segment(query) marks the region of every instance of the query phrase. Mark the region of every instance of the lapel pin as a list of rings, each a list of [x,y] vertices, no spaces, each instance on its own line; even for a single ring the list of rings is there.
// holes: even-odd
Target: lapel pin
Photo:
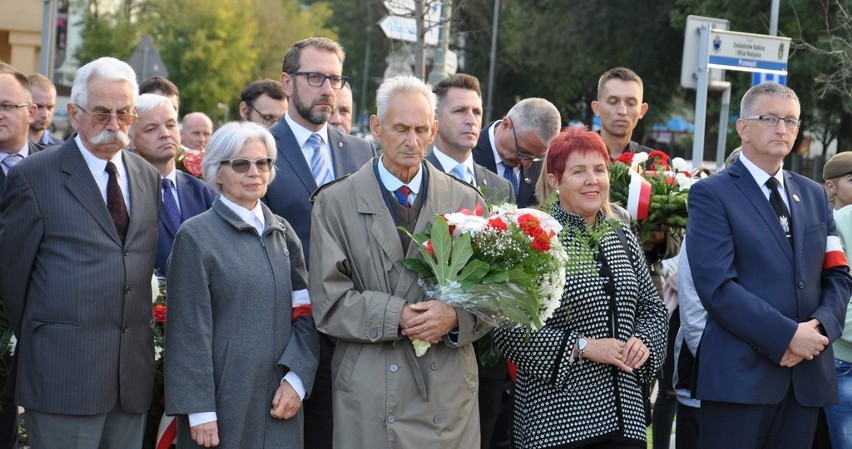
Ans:
[[[799,202],[800,202],[800,199],[798,195],[797,194],[793,194],[793,196],[792,196],[794,201]]]
[[[482,182],[483,186],[487,186],[488,183],[487,180],[484,179],[480,182]]]
[[[532,184],[532,183],[531,179],[527,177],[528,178],[524,178],[524,183],[528,184]]]
[[[341,148],[343,147],[343,143],[342,142],[338,142],[338,147]]]

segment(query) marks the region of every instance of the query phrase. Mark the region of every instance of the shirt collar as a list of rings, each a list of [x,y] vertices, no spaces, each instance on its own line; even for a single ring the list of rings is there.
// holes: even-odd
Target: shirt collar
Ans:
[[[220,195],[219,198],[225,206],[226,206],[235,213],[236,213],[241,220],[257,228],[258,221],[261,227],[258,231],[260,234],[265,226],[265,221],[260,201],[258,201],[255,207],[250,210],[231,201],[223,195]]]
[[[378,162],[378,169],[380,178],[383,185],[389,191],[393,192],[400,188],[403,185],[407,185],[416,196],[419,192],[423,175],[422,170],[423,164],[419,165],[417,173],[408,184],[404,183],[393,175],[384,167],[383,160],[383,155]]]
[[[465,166],[469,176],[471,179],[475,179],[472,153],[468,153],[467,157],[463,162],[459,162],[445,154],[437,146],[432,149],[434,154],[441,166],[442,171],[449,174],[457,165],[461,164]]]
[[[296,122],[290,117],[289,113],[285,113],[285,119],[294,135],[295,138],[300,148],[304,147],[305,143],[312,134],[318,134],[328,147],[328,126],[325,122],[322,127],[316,132],[308,130]]]
[[[502,120],[498,120],[493,123],[488,129],[488,134],[489,140],[494,157],[495,162],[503,164],[502,158],[497,149],[495,138],[495,130],[498,125],[502,123]],[[507,169],[509,167],[504,165]]]
[[[0,162],[1,162],[8,156],[12,154],[18,154],[22,156],[23,157],[27,157],[29,154],[29,147],[28,140],[25,140],[23,146],[18,152],[14,153],[10,153],[0,152]]]
[[[757,183],[759,187],[763,188],[767,180],[771,177],[777,179],[782,190],[784,189],[784,182],[783,169],[779,168],[774,175],[771,176],[748,159],[742,152],[739,157],[739,158]]]
[[[83,143],[78,133],[74,138],[86,163],[93,175],[97,176],[101,176],[105,173],[106,167],[108,161],[96,157]],[[122,154],[122,150],[118,150],[110,160],[116,167],[119,177],[124,177],[126,173],[123,161]]]

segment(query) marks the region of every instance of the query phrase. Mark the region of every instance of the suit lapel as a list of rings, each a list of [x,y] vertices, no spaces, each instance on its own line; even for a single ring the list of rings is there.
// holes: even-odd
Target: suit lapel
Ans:
[[[495,173],[497,173],[497,169],[492,147],[489,136],[489,129],[493,123],[492,123],[481,130],[479,139],[477,145],[472,151],[475,162],[481,165]]]
[[[149,202],[145,200],[148,193],[149,186],[142,182],[143,178],[141,161],[131,157],[129,153],[121,150],[124,163],[128,177],[128,184],[130,192],[130,219],[125,242],[131,241],[142,225],[142,217],[148,217],[159,216],[161,215],[148,210]]]
[[[792,224],[792,231],[794,250],[794,255],[798,255],[802,254],[803,240],[804,232],[803,225],[805,221],[804,216],[804,207],[801,201],[801,196],[799,186],[793,179],[792,175],[788,172],[784,170],[785,187],[788,197],[788,201]]]
[[[60,148],[60,162],[61,170],[68,175],[65,184],[71,193],[89,213],[103,230],[118,244],[122,244],[111,218],[105,202],[91,173],[74,139],[69,139]]]
[[[341,132],[331,126],[327,126],[329,141],[328,143],[330,152],[332,159],[332,164],[334,172],[334,177],[338,178],[347,173],[347,168],[353,164],[350,162],[349,153],[346,147],[346,143]]]
[[[792,263],[793,259],[793,252],[788,240],[782,229],[777,215],[770,204],[761,188],[756,182],[741,161],[737,161],[728,171],[730,175],[735,177],[735,184],[749,202],[754,207],[764,224],[770,231],[775,238],[781,249]],[[793,219],[795,229],[795,216]]]
[[[277,166],[288,165],[294,174],[302,183],[308,192],[312,192],[316,190],[317,186],[311,170],[291,129],[286,121],[282,119],[271,131],[275,139],[278,150]]]

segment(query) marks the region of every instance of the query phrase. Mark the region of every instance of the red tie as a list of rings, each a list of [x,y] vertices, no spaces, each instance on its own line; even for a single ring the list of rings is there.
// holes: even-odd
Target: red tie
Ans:
[[[107,206],[121,241],[124,242],[126,237],[129,220],[128,214],[121,189],[118,183],[116,174],[118,169],[111,161],[107,163],[106,170],[109,175],[107,189]]]

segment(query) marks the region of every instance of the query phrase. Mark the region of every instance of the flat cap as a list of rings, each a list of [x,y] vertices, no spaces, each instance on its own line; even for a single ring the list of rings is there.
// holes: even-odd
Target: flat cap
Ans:
[[[848,152],[839,152],[828,160],[824,166],[823,171],[823,179],[826,180],[846,175],[852,173],[852,152],[846,151]]]

